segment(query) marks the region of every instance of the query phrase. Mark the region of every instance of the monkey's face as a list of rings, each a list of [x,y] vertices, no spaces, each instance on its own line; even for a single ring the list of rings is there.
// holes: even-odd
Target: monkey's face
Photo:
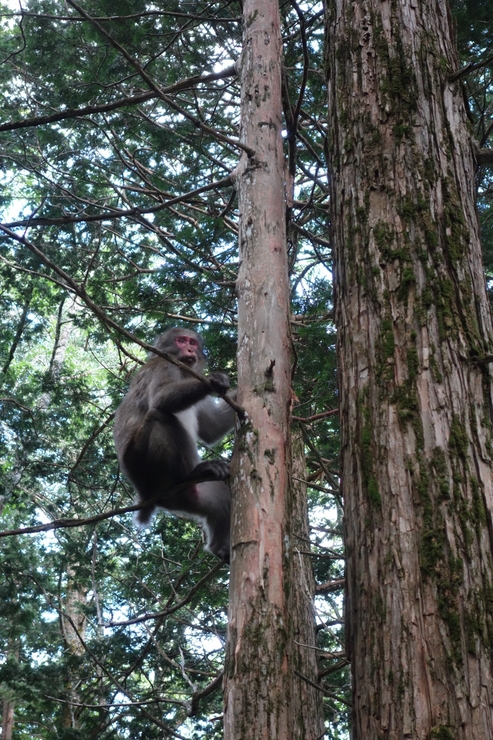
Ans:
[[[201,336],[192,330],[176,327],[170,329],[162,335],[157,337],[155,345],[157,348],[174,355],[177,359],[186,364],[197,372],[201,372],[206,363],[204,354],[202,348],[202,340]]]
[[[175,337],[174,342],[176,348],[175,353],[178,359],[182,362],[192,367],[198,362],[200,350],[198,340],[194,337],[187,334],[183,334]]]

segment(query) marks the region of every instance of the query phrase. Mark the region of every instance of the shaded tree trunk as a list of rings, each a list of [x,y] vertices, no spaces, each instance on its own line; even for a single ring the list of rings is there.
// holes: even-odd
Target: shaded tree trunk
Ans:
[[[292,690],[292,712],[293,718],[291,738],[295,740],[318,740],[324,736],[322,693],[315,686],[318,682],[318,666],[317,643],[314,605],[315,583],[311,559],[309,554],[310,546],[308,518],[307,486],[302,481],[306,479],[306,468],[303,439],[298,429],[292,435],[292,469],[293,479],[291,489],[289,518],[291,523],[291,541],[292,545],[289,612],[292,620],[292,659],[293,663]]]
[[[289,425],[291,372],[290,361],[289,291],[285,226],[285,210],[281,107],[281,39],[277,0],[247,0],[244,4],[244,33],[241,66],[242,88],[242,141],[256,151],[253,157],[243,156],[237,174],[240,214],[240,266],[238,280],[239,313],[238,324],[238,400],[249,414],[239,432],[232,468],[233,481],[232,550],[227,660],[225,676],[225,740],[287,738],[291,733],[290,693],[291,689],[290,624],[286,591],[289,568],[287,509],[290,458]]]
[[[449,11],[443,0],[337,2],[328,3],[329,112],[332,135],[331,170],[342,438],[342,486],[345,499],[348,588],[348,642],[353,668],[354,735],[359,740],[390,738],[484,740],[493,737],[492,703],[493,583],[491,429],[491,364],[480,359],[492,353],[492,329],[483,273],[475,205],[473,151],[459,83],[449,81],[458,63],[452,47]]]
[[[2,701],[2,732],[1,736],[2,740],[12,740],[12,736],[14,723],[14,702],[7,699]]]
[[[87,601],[88,586],[82,585],[76,574],[79,566],[70,565],[67,570],[67,580],[66,593],[63,603],[63,607],[60,613],[60,624],[66,648],[70,655],[80,658],[84,655],[85,649],[81,639],[86,639],[87,618],[85,612]],[[70,677],[67,678],[65,690],[66,703],[62,704],[62,727],[67,728],[77,729],[79,709],[76,705],[80,703],[80,697],[76,686]]]
[[[15,702],[13,696],[8,696],[8,691],[7,689],[2,699],[2,729],[1,740],[12,740],[14,723],[14,718]],[[18,662],[20,653],[18,638],[11,637],[8,641],[8,648],[6,654],[7,659],[9,660]]]

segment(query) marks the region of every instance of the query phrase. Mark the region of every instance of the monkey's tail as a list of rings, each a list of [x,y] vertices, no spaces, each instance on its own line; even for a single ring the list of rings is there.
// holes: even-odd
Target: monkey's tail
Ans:
[[[146,527],[149,523],[155,511],[156,507],[153,505],[147,506],[135,512],[134,511],[133,520],[135,525],[139,527]],[[139,499],[135,503],[142,503]]]

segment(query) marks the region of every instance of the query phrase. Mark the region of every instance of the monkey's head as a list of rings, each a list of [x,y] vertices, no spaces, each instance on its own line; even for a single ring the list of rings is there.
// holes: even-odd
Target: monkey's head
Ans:
[[[158,349],[173,355],[179,360],[194,369],[195,371],[200,372],[207,362],[203,350],[203,341],[199,334],[192,330],[177,327],[170,329],[163,334],[157,337],[155,345]]]

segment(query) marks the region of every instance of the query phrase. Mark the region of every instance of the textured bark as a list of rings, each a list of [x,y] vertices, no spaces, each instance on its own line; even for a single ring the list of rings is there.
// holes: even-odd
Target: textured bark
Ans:
[[[459,83],[448,80],[458,64],[452,45],[449,12],[443,0],[331,0],[328,9],[328,64],[330,129],[332,133],[331,169],[342,438],[342,486],[345,500],[348,600],[348,642],[353,668],[354,735],[357,740],[392,739],[490,740],[493,736],[493,683],[491,651],[493,644],[491,364],[476,361],[492,353],[492,328],[484,281],[475,206],[473,152]]]
[[[277,0],[247,0],[244,4],[244,33],[241,66],[242,90],[242,141],[256,151],[253,157],[243,157],[237,172],[240,214],[240,266],[238,280],[239,315],[238,320],[238,399],[249,415],[238,432],[237,447],[232,466],[233,493],[231,581],[227,660],[225,676],[225,740],[276,740],[291,736],[290,709],[290,627],[286,592],[289,534],[286,516],[287,496],[289,488],[290,335],[289,328],[289,292],[285,229],[285,212],[281,108],[281,41]]]

